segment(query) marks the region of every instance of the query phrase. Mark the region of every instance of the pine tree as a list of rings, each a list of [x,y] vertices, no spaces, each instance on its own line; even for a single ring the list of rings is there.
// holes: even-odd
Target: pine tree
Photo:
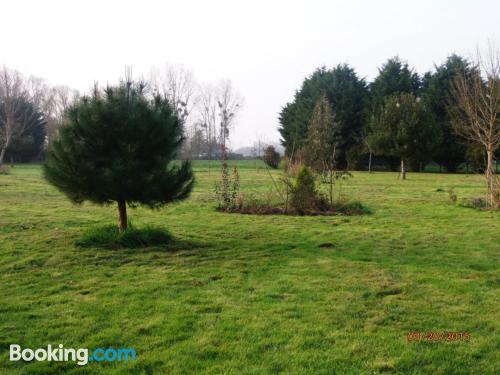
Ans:
[[[377,76],[370,85],[371,103],[371,112],[377,117],[388,97],[405,93],[410,93],[416,95],[421,85],[420,78],[414,70],[410,69],[409,65],[398,57],[394,57],[387,60],[387,62],[382,65]]]
[[[401,166],[400,173],[400,179],[406,179],[406,164],[410,158],[416,158],[422,153],[426,152],[431,153],[435,145],[439,143],[440,138],[435,135],[439,133],[436,128],[435,123],[426,109],[423,101],[411,94],[404,93],[399,95],[390,96],[386,101],[377,120],[373,125],[372,133],[369,138],[369,141],[372,145],[376,153],[380,155],[398,158]]]
[[[401,95],[403,93],[409,93],[417,95],[419,89],[421,84],[419,75],[414,70],[410,68],[408,64],[397,56],[388,59],[379,69],[378,75],[370,84],[370,103],[369,107],[370,113],[368,127],[368,133],[372,132],[380,118],[382,109],[389,97]],[[399,161],[397,157],[391,157],[384,153],[384,158],[386,162],[392,170],[396,170]]]
[[[158,208],[170,202],[185,199],[191,191],[194,181],[190,163],[186,161],[179,165],[175,161],[179,149],[184,139],[182,125],[169,102],[160,96],[150,97],[146,93],[144,83],[121,82],[117,87],[109,87],[102,92],[96,88],[90,97],[85,97],[68,109],[65,124],[60,128],[58,140],[54,141],[48,151],[44,169],[45,178],[68,196],[71,201],[78,203],[89,201],[99,204],[108,204],[117,201],[119,212],[119,227],[123,232],[127,227],[127,206],[145,205],[151,208]]]

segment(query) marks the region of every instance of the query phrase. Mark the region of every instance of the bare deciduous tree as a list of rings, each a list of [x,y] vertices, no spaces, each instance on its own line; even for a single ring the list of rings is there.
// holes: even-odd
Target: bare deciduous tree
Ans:
[[[198,106],[201,126],[204,132],[207,146],[207,156],[210,162],[214,156],[213,153],[217,143],[217,115],[218,111],[217,100],[217,96],[214,87],[207,84],[199,87],[199,93]]]
[[[167,64],[163,69],[153,68],[150,73],[150,82],[154,91],[158,93],[168,100],[174,108],[179,117],[187,127],[188,118],[192,111],[195,104],[196,94],[196,87],[193,72],[180,65],[173,65]]]
[[[24,126],[29,122],[21,121],[22,114],[20,110],[24,100],[28,98],[28,93],[26,89],[26,82],[23,76],[17,71],[9,69],[4,66],[0,70],[0,105],[2,109],[0,112],[0,165],[2,165],[5,154],[15,137],[20,135],[25,131]]]
[[[5,153],[16,137],[22,137],[23,135],[34,122],[34,118],[29,118],[29,116],[37,116],[42,113],[46,124],[47,140],[53,139],[57,133],[57,129],[60,125],[66,108],[79,97],[78,91],[69,88],[65,86],[50,87],[45,80],[38,77],[32,76],[25,78],[20,72],[4,67],[0,68],[0,104],[2,109],[0,115],[0,165],[3,161]],[[23,106],[25,102],[29,102],[38,110],[26,112],[22,110]]]
[[[217,104],[218,134],[221,153],[221,180],[220,184],[216,184],[216,190],[219,196],[223,198],[223,207],[226,209],[230,208],[236,202],[239,186],[239,176],[236,165],[233,170],[233,177],[230,176],[228,164],[227,141],[229,137],[231,127],[233,126],[236,115],[242,104],[243,99],[233,88],[230,80],[221,80],[215,90],[215,99]]]
[[[47,123],[47,133],[48,141],[50,142],[57,136],[57,132],[63,121],[65,112],[69,106],[79,99],[80,95],[78,91],[62,85],[63,86],[57,86],[50,88],[43,110]]]
[[[231,81],[226,79],[220,82],[217,88],[217,99],[219,122],[219,141],[223,159],[227,159],[227,141],[229,137],[229,133],[234,123],[235,116],[240,109],[243,103],[243,99],[233,88]]]
[[[331,205],[333,205],[333,189],[335,181],[342,177],[341,171],[338,171],[336,165],[336,151],[339,138],[339,124],[336,120],[335,114],[326,94],[324,92],[317,100],[311,116],[305,150],[307,160],[309,165],[314,169],[321,172],[328,183],[329,189],[329,200]]]
[[[487,155],[487,163],[485,173],[488,191],[487,203],[490,208],[498,208],[500,204],[498,194],[498,187],[493,166],[493,155],[500,146],[500,51],[491,45],[484,55],[478,49],[476,57],[477,59],[474,73],[468,76],[464,74],[458,76],[455,81],[453,95],[457,105],[456,109],[450,109],[455,130],[459,135],[472,142],[482,145]]]

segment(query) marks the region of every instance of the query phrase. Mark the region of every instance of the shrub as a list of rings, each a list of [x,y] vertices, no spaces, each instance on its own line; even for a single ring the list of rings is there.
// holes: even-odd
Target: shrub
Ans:
[[[118,227],[112,225],[101,227],[94,227],[85,231],[81,239],[76,242],[77,245],[83,247],[93,247],[114,249],[121,248],[135,248],[159,245],[163,245],[171,241],[172,237],[168,231],[162,228],[154,227],[146,227],[141,229],[137,229],[129,223],[127,229],[120,231]]]
[[[127,206],[134,207],[141,205],[151,208],[159,208],[169,203],[183,200],[189,196],[195,181],[190,162],[175,162],[184,138],[183,133],[183,123],[178,114],[168,100],[158,95],[152,96],[145,88],[145,84],[126,81],[115,87],[108,87],[103,91],[96,88],[91,96],[86,96],[69,107],[65,115],[65,125],[59,128],[58,137],[49,147],[43,167],[45,178],[66,195],[74,203],[90,202],[106,205],[116,201],[118,208],[120,229],[124,231],[127,227]]]
[[[279,153],[275,150],[274,146],[270,145],[265,150],[263,159],[266,164],[270,167],[274,169],[278,168],[280,161],[281,158]]]
[[[317,201],[318,195],[315,184],[314,176],[308,167],[303,166],[298,175],[295,184],[292,189],[292,193],[290,201],[291,206],[301,215],[307,211],[315,207]]]
[[[357,215],[370,214],[373,212],[369,208],[365,207],[361,202],[357,201],[348,201],[344,202],[340,201],[337,201],[329,208],[334,212],[341,214],[350,216],[353,215]]]
[[[239,178],[239,174],[236,166],[233,168],[232,177],[229,173],[229,168],[225,160],[222,165],[221,174],[221,181],[215,183],[215,192],[218,202],[218,209],[224,211],[229,211],[233,210],[238,207],[239,195],[240,182]]]

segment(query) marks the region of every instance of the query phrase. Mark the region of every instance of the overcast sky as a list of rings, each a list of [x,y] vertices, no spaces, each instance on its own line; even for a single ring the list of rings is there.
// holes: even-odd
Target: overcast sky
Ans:
[[[64,84],[86,92],[93,82],[116,82],[123,74],[125,66],[132,66],[134,75],[148,72],[151,66],[161,66],[167,63],[182,64],[193,71],[199,82],[215,82],[222,78],[229,78],[245,99],[245,106],[238,118],[232,141],[233,147],[251,145],[257,137],[270,141],[279,140],[277,115],[283,105],[292,98],[305,76],[321,65],[329,67],[345,62],[354,66],[359,75],[370,80],[376,75],[378,67],[389,57],[398,55],[421,73],[441,62],[452,52],[470,56],[478,43],[484,44],[488,41],[500,42],[500,0],[421,0],[417,1],[371,0],[280,1],[276,0],[221,1],[217,0],[133,1],[90,0],[42,1],[1,1],[0,42],[0,63],[24,72],[45,78],[52,84]]]

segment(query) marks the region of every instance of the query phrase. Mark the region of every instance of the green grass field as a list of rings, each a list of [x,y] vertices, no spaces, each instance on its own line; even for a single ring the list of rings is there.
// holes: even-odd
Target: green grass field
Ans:
[[[210,173],[206,161],[195,163],[197,185],[189,200],[155,211],[140,208],[128,211],[135,226],[157,225],[167,227],[177,241],[165,247],[115,250],[77,247],[75,243],[88,227],[117,223],[117,207],[75,206],[42,179],[40,166],[16,166],[10,175],[0,177],[0,374],[189,374],[366,374],[387,373],[410,374],[500,374],[500,294],[499,289],[500,213],[475,210],[450,203],[446,191],[452,187],[460,200],[483,194],[485,185],[482,176],[409,173],[407,181],[398,181],[396,173],[356,173],[344,186],[344,192],[373,210],[371,215],[340,217],[251,216],[216,212],[212,184],[217,175],[215,162]],[[86,366],[60,362],[9,362],[9,345],[14,343],[30,349],[63,343],[66,348],[127,347],[137,350],[136,363],[90,363]],[[243,193],[266,194],[273,186],[266,169],[257,170],[255,161],[241,161],[239,165]],[[470,342],[407,342],[407,333],[412,332],[469,332]]]

